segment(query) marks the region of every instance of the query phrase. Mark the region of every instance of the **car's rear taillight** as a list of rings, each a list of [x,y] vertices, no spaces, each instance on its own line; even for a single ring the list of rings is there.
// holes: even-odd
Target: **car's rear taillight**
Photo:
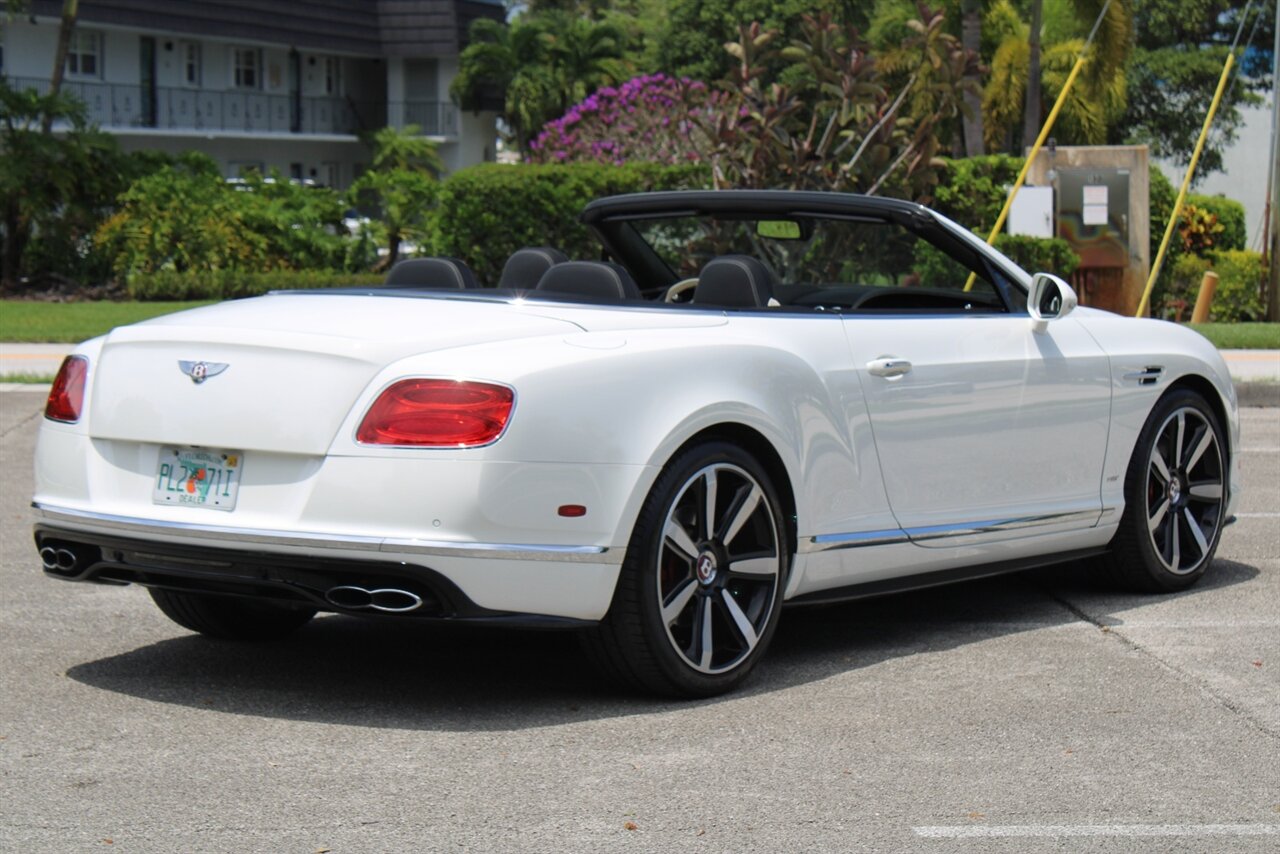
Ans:
[[[440,379],[410,379],[397,382],[384,390],[366,414],[356,434],[357,441],[366,444],[444,447],[474,447],[488,444],[500,437],[507,424],[513,407],[514,393],[509,387],[489,383]]]
[[[82,412],[88,366],[88,359],[82,356],[73,355],[65,358],[54,381],[46,404],[45,417],[51,420],[67,423],[74,423],[79,420]]]

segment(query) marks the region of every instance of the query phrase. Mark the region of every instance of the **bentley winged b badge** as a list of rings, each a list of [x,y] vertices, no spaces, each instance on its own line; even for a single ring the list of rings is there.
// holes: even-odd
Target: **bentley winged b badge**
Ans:
[[[200,384],[209,378],[219,375],[230,366],[226,363],[218,363],[212,362],[179,360],[178,363],[181,371],[190,377],[193,383]]]

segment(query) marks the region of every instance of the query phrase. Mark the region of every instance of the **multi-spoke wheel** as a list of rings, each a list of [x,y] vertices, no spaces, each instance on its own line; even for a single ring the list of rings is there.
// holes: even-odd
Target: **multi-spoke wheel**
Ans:
[[[651,691],[690,696],[710,696],[730,689],[745,677],[767,646],[776,625],[791,551],[777,496],[765,471],[751,456],[735,446],[716,442],[696,446],[678,456],[660,475],[642,509],[609,615],[591,639],[594,652],[610,670]]]
[[[1103,563],[1125,586],[1152,591],[1178,590],[1191,585],[1202,575],[1212,559],[1222,526],[1227,492],[1227,456],[1222,430],[1214,413],[1197,393],[1180,389],[1166,396],[1154,409],[1141,435],[1126,477],[1126,507],[1112,550]]]

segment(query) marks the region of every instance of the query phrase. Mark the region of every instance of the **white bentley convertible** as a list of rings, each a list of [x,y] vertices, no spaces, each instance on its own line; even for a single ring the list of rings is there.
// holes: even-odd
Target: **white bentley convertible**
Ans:
[[[35,538],[45,572],[58,579],[144,585],[165,615],[214,638],[263,639],[293,631],[320,611],[398,619],[462,620],[579,629],[595,660],[631,685],[666,694],[707,696],[736,686],[765,652],[784,606],[834,601],[1089,557],[1130,589],[1181,590],[1205,573],[1236,498],[1237,401],[1225,364],[1208,341],[1177,325],[1078,308],[1071,287],[1051,275],[1031,276],[952,222],[914,203],[838,194],[739,191],[658,193],[599,199],[582,214],[608,261],[570,261],[548,247],[515,252],[495,288],[482,287],[457,259],[414,259],[393,269],[386,287],[282,293],[202,308],[115,330],[80,346],[62,367],[49,399],[36,457]]]

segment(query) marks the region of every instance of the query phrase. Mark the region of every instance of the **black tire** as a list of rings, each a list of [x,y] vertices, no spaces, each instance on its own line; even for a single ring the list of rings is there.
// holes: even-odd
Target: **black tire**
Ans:
[[[658,477],[639,513],[609,612],[599,627],[584,636],[587,653],[607,674],[630,687],[667,696],[706,697],[728,692],[742,682],[765,652],[777,626],[791,553],[787,530],[776,491],[761,464],[736,445],[715,441],[695,445],[677,455]]]
[[[1187,589],[1201,578],[1212,561],[1222,529],[1229,486],[1229,469],[1225,434],[1216,414],[1200,394],[1188,389],[1174,389],[1158,401],[1139,436],[1125,477],[1125,508],[1108,552],[1098,562],[1104,576],[1120,587],[1141,592],[1169,592]]]
[[[210,637],[228,640],[257,641],[278,639],[289,635],[310,620],[316,613],[315,609],[304,606],[263,601],[245,598],[149,588],[152,599],[162,612],[174,622],[188,629]]]

